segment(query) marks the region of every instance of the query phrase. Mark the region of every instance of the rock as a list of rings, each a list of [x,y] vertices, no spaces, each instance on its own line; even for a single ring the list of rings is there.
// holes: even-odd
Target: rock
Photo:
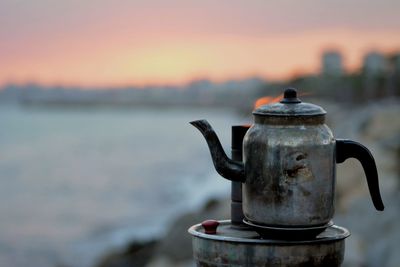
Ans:
[[[102,259],[98,262],[100,263],[95,266],[100,267],[124,267],[141,266],[145,266],[153,254],[157,243],[157,241],[150,241],[142,243],[133,243],[128,246],[125,250],[121,251],[111,252]]]
[[[368,196],[361,197],[353,201],[351,206],[346,214],[338,214],[335,218],[335,223],[343,226],[349,229],[352,234],[346,241],[346,254],[344,266],[356,266],[377,267],[400,266],[400,256],[398,252],[398,242],[400,239],[400,228],[398,227],[400,204],[400,196],[397,192],[393,192],[384,196],[386,207],[384,212],[380,212],[374,211]],[[360,253],[357,255],[357,266],[353,261],[355,253]],[[361,258],[362,262],[358,262]]]
[[[192,240],[190,235],[187,231],[190,226],[201,222],[207,219],[223,219],[229,218],[230,208],[230,200],[218,200],[212,199],[205,204],[204,208],[199,211],[188,213],[178,217],[168,228],[166,235],[158,241],[151,241],[144,243],[133,243],[124,250],[111,252],[98,262],[97,267],[132,267],[130,266],[140,267],[144,266],[151,267],[156,267],[160,266],[165,267],[191,267],[195,265],[192,259]]]
[[[399,117],[400,111],[400,105],[396,104],[397,105],[389,105],[385,107],[376,107],[370,111],[370,115],[364,126],[362,133],[365,139],[368,139],[369,141],[380,142],[383,140],[391,139],[394,135],[398,135],[400,127],[400,121]]]
[[[156,257],[145,267],[195,267],[195,265],[194,261],[190,259],[186,261],[178,262],[173,261],[167,257],[165,256],[158,256],[160,257]]]
[[[362,241],[358,235],[357,234],[353,234],[348,238],[346,239],[345,244],[345,258],[342,267],[363,267],[364,265],[365,259],[364,254],[362,250]]]
[[[190,226],[201,222],[207,219],[225,219],[230,217],[230,200],[224,200],[220,201],[214,200],[210,200],[201,211],[186,214],[180,217],[171,224],[166,235],[157,246],[156,250],[156,254],[162,257],[167,257],[175,263],[192,259],[192,241],[191,237],[187,231]]]

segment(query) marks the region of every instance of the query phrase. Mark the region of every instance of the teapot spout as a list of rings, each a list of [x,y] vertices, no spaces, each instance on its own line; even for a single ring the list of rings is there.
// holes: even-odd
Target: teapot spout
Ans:
[[[206,140],[210,151],[214,166],[217,172],[223,177],[229,180],[234,181],[245,182],[245,177],[244,166],[242,162],[235,161],[229,158],[225,153],[217,135],[209,123],[205,120],[197,120],[195,121],[189,122],[200,131]]]

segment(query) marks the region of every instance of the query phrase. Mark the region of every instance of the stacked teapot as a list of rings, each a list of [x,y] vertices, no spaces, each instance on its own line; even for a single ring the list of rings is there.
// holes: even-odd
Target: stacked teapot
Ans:
[[[241,182],[243,186],[242,190],[244,222],[264,240],[284,240],[288,242],[296,242],[315,239],[325,231],[333,227],[334,204],[336,177],[336,164],[344,162],[347,158],[354,158],[359,160],[364,170],[372,201],[376,209],[382,211],[384,207],[379,190],[378,176],[375,161],[369,150],[361,144],[351,140],[335,139],[331,131],[325,123],[325,110],[316,105],[302,102],[298,97],[295,89],[289,88],[284,91],[283,98],[280,102],[261,106],[253,111],[254,122],[248,130],[243,139],[242,161],[232,160],[225,153],[215,132],[206,120],[200,120],[191,122],[204,136],[209,147],[215,168],[220,175],[232,181]]]

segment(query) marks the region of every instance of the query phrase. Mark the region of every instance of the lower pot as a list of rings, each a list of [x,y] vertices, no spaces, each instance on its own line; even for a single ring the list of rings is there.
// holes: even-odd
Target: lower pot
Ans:
[[[263,239],[254,231],[251,228],[243,229],[232,227],[230,221],[219,221],[220,225],[217,229],[216,234],[205,234],[203,227],[199,224],[192,226],[188,231],[193,237],[193,253],[197,266],[202,267],[215,267],[264,266],[281,267],[304,266],[311,267],[316,266],[333,267],[340,266],[343,261],[344,256],[345,244],[344,240],[350,235],[349,231],[345,228],[334,225],[330,226],[323,232],[314,238],[306,240],[294,240],[290,241],[275,239]]]

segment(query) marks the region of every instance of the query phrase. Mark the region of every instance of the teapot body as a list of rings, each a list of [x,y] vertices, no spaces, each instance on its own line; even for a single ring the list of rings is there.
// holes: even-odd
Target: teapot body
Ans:
[[[243,211],[247,220],[259,225],[282,227],[309,227],[327,224],[332,218],[334,213],[335,171],[335,140],[330,129],[323,123],[323,116],[305,120],[298,119],[294,122],[280,119],[275,122],[255,115],[255,122],[245,136],[243,146],[243,157],[246,180],[243,186]]]

